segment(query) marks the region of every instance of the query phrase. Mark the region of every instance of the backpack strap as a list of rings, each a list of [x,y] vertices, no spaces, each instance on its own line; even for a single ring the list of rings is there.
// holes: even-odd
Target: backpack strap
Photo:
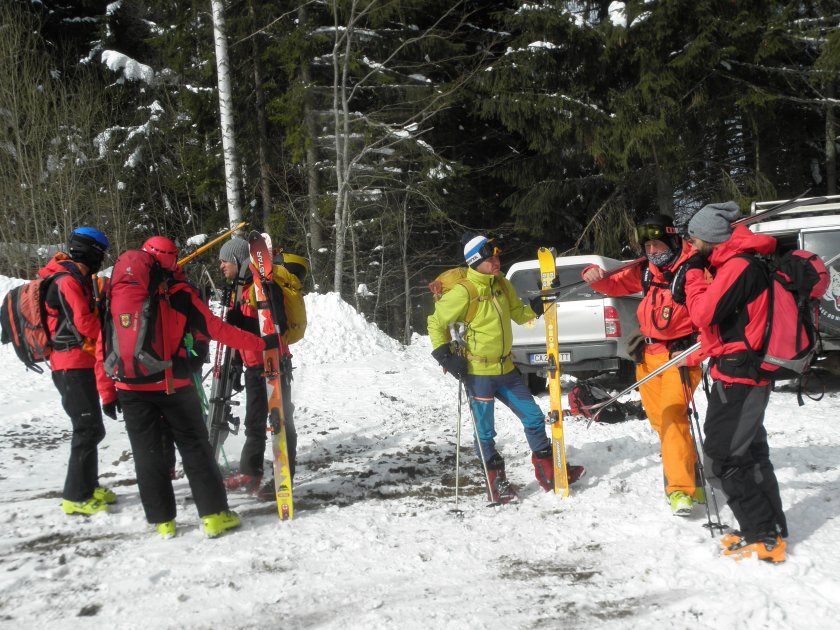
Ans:
[[[467,313],[464,322],[469,325],[476,315],[479,304],[482,299],[479,295],[477,289],[473,283],[466,278],[463,278],[458,281],[457,285],[463,286],[467,291],[469,300],[468,304]]]

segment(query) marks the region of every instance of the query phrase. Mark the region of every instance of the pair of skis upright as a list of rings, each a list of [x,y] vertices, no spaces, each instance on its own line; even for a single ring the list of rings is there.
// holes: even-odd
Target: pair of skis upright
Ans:
[[[275,493],[280,520],[291,520],[294,516],[291,474],[286,437],[282,392],[282,379],[287,375],[289,352],[277,325],[278,319],[274,311],[274,305],[269,292],[277,289],[273,282],[273,266],[271,253],[260,232],[252,231],[249,235],[250,260],[254,283],[260,329],[262,336],[276,334],[279,339],[279,348],[264,351],[264,368],[268,397],[269,423],[273,460]]]
[[[561,395],[559,349],[556,299],[543,303],[546,307],[543,317],[546,336],[547,370],[550,404],[550,409],[547,422],[550,422],[554,481],[554,493],[564,496],[569,496],[569,487],[563,426],[563,415]],[[550,289],[556,274],[556,254],[553,248],[541,247],[538,251],[541,281],[542,290]]]

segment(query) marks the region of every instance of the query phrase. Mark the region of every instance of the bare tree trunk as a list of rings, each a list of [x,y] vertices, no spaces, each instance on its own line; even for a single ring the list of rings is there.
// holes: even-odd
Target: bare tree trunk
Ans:
[[[358,273],[358,265],[357,240],[355,230],[353,226],[349,225],[348,229],[350,234],[351,244],[352,263],[353,285],[354,304],[357,311],[361,313],[361,305],[359,295],[359,289],[360,285]]]
[[[352,1],[346,27],[339,25],[337,3],[333,7],[336,38],[333,50],[333,64],[334,76],[333,103],[336,161],[337,195],[335,210],[335,259],[333,287],[336,292],[341,293],[343,271],[346,243],[346,232],[349,221],[349,179],[350,175],[349,152],[349,104],[347,87],[351,47],[354,31],[354,22],[356,15],[356,0]],[[344,47],[343,57],[340,53],[342,43]]]
[[[828,102],[826,106],[826,141],[825,145],[826,157],[826,190],[827,194],[832,195],[836,194],[837,188],[836,122],[833,101],[835,92],[834,83],[830,80],[826,88],[826,95],[828,98]]]
[[[307,193],[307,206],[309,239],[312,262],[311,277],[316,290],[326,285],[324,275],[327,250],[325,246],[324,229],[319,210],[319,200],[320,192],[317,166],[318,162],[318,134],[311,99],[311,92],[312,80],[309,63],[305,61],[300,68],[302,81],[306,87],[306,91],[304,99],[304,120],[309,140],[306,147],[306,171],[308,188]],[[307,5],[303,4],[298,9],[298,20],[300,25],[305,26],[308,22],[308,14]]]
[[[410,278],[408,263],[408,242],[409,238],[408,211],[408,196],[403,200],[402,217],[402,224],[400,244],[400,250],[403,274],[404,292],[404,314],[403,343],[406,345],[410,344],[411,338],[411,311]]]
[[[214,37],[218,84],[220,119],[226,179],[226,187],[229,221],[231,227],[241,222],[241,202],[238,177],[239,171],[235,142],[232,93],[223,0],[211,0],[214,31]]]
[[[271,172],[268,155],[268,127],[265,112],[265,99],[257,38],[251,36],[252,57],[254,76],[256,109],[258,136],[258,151],[263,228],[268,230],[272,203],[270,184]],[[257,27],[253,5],[253,0],[249,0],[248,5],[249,16],[252,22],[255,31]]]

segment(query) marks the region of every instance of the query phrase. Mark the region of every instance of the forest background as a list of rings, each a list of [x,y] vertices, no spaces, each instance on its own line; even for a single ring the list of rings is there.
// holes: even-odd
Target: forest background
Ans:
[[[1,0],[0,5],[0,274],[29,278],[76,225],[93,225],[110,236],[115,254],[163,233],[187,249],[191,236],[223,232],[237,216],[270,233],[276,245],[311,259],[308,290],[336,291],[389,334],[407,343],[413,331],[424,333],[430,299],[426,284],[444,269],[461,263],[459,237],[464,230],[493,233],[504,247],[503,265],[534,257],[538,245],[552,245],[562,253],[598,253],[621,258],[633,256],[633,221],[654,211],[680,217],[708,202],[735,198],[745,209],[751,201],[837,192],[836,86],[840,69],[840,1],[708,0],[593,1],[323,0],[303,3],[278,0],[61,0]],[[230,115],[220,119],[220,93]],[[222,65],[230,82],[218,81]],[[215,251],[204,260],[212,268]]]

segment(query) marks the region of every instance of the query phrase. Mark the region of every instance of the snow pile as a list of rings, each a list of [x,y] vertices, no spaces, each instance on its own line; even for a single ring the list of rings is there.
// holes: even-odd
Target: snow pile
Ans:
[[[308,323],[305,338],[292,347],[295,363],[304,366],[333,362],[337,360],[355,360],[386,352],[398,352],[403,346],[380,330],[376,325],[369,322],[351,306],[345,302],[335,292],[326,294],[310,294],[305,296]]]
[[[6,276],[0,275],[0,302],[4,298],[7,292],[15,287],[25,283],[28,281],[21,279],[15,278],[11,278]]]

